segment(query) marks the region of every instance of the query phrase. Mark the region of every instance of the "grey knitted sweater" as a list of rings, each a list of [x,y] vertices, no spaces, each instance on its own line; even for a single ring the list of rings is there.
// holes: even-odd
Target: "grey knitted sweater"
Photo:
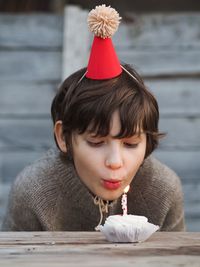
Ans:
[[[99,207],[95,205],[93,197],[78,176],[71,159],[64,158],[57,149],[51,149],[39,160],[26,168],[19,174],[14,183],[11,191],[7,211],[2,227],[2,231],[93,231],[100,219]],[[128,213],[136,215],[144,215],[153,223],[160,226],[160,231],[182,231],[185,227],[184,223],[183,200],[182,191],[179,179],[174,172],[151,156],[145,160],[145,161],[133,180],[128,195]],[[120,198],[110,203],[109,208],[109,213],[104,217],[115,214],[122,214]]]

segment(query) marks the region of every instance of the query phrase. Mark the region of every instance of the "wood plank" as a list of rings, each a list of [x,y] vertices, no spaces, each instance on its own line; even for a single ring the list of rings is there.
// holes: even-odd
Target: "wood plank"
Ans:
[[[79,69],[84,67],[87,63],[88,59],[88,55],[90,44],[89,32],[87,22],[88,11],[84,10],[77,6],[73,6],[67,5],[64,12],[64,22],[63,45],[63,53],[62,76],[62,81],[71,74]]]
[[[163,132],[167,133],[167,134],[164,138],[160,140],[160,147],[164,148],[165,149],[196,150],[200,151],[200,142],[199,144],[200,136],[200,117],[183,118],[185,117],[178,118],[174,117],[169,118],[161,117],[159,125],[160,131]]]
[[[123,251],[125,257],[115,255],[104,256],[97,253],[98,249],[96,249],[94,253],[92,249],[90,253],[79,253],[74,246],[72,249],[68,248],[68,250],[64,252],[61,246],[55,250],[56,249],[51,249],[49,252],[45,253],[40,252],[34,253],[35,248],[30,247],[24,248],[30,251],[26,254],[20,251],[24,251],[23,247],[17,248],[12,248],[10,251],[11,256],[5,255],[0,262],[2,265],[7,267],[12,266],[20,267],[21,266],[25,266],[34,267],[32,266],[48,267],[55,266],[62,267],[66,266],[66,261],[70,266],[97,267],[95,266],[102,267],[112,266],[121,267],[121,266],[128,267],[134,266],[147,267],[159,267],[161,263],[163,267],[174,266],[172,267],[180,266],[185,267],[189,266],[195,267],[199,267],[199,260],[200,260],[198,256],[178,255],[170,255],[157,256],[159,255],[144,257],[137,257],[137,253],[127,255],[126,251]],[[60,254],[60,250],[62,251]],[[14,256],[11,255],[18,255]],[[8,263],[8,265],[5,264]]]
[[[1,258],[0,262],[2,266],[8,262],[11,264],[6,266],[28,266],[56,266],[66,266],[66,262],[71,266],[114,266],[119,267],[123,265],[127,267],[135,264],[142,267],[149,266],[174,266],[188,266],[188,264],[196,267],[200,259],[199,255],[200,247],[199,248],[200,237],[200,233],[182,233],[178,232],[164,233],[154,233],[147,241],[139,243],[111,243],[105,240],[101,233],[92,232],[88,233],[80,232],[75,232],[72,234],[69,232],[59,232],[55,233],[49,232],[26,232],[4,233],[2,232],[0,238]]]
[[[11,188],[11,184],[9,184],[1,183],[0,192],[0,228],[1,230],[1,225],[3,221],[3,219],[5,215],[6,209],[8,204],[8,200],[9,194]]]
[[[176,150],[172,151],[165,151],[157,149],[153,154],[156,155],[154,156],[164,163],[177,172],[177,173],[185,183],[196,182],[194,181],[199,182],[200,164],[199,165],[200,152],[198,151],[180,151]]]
[[[195,202],[193,202],[187,199],[187,197],[184,198],[184,202],[185,216],[186,224],[188,227],[192,227],[192,225],[190,226],[189,224],[192,220],[200,222],[200,214],[199,216],[200,209],[199,207],[200,203],[199,199]],[[197,193],[199,194],[199,191],[195,190],[192,194]],[[200,231],[200,225],[198,228],[198,231]]]
[[[19,14],[18,15],[14,14],[0,14],[1,35],[0,42],[0,48],[11,48],[18,49],[24,47],[32,47],[42,49],[46,48],[57,49],[61,49],[62,44],[62,40],[63,20],[62,16],[50,14],[44,14]]]
[[[24,167],[33,163],[41,157],[46,152],[48,148],[47,148],[40,149],[30,150],[25,151],[21,149],[20,151],[20,149],[13,151],[7,151],[3,153],[1,153],[0,158],[0,182],[5,185],[8,184],[12,183],[13,181],[19,173],[20,172],[22,171]]]
[[[0,244],[16,245],[25,244],[44,244],[44,245],[50,241],[55,241],[54,245],[68,244],[69,245],[79,244],[82,245],[88,244],[89,245],[94,245],[93,248],[94,249],[98,248],[98,244],[105,244],[107,247],[114,248],[116,247],[116,250],[124,249],[125,251],[128,247],[131,250],[137,250],[150,249],[154,247],[161,248],[172,247],[170,248],[174,249],[181,244],[188,247],[197,245],[198,247],[200,240],[200,233],[176,232],[156,232],[145,242],[138,243],[134,246],[130,244],[126,243],[122,244],[119,243],[115,244],[107,242],[103,235],[99,232],[78,232],[76,231],[72,232],[68,231],[64,232],[49,232],[45,231],[41,232],[30,232],[0,232]],[[106,254],[110,254],[111,252],[108,250]],[[106,251],[102,250],[101,252],[102,254]]]
[[[134,65],[142,75],[147,76],[172,75],[173,76],[199,74],[200,72],[199,56],[200,58],[199,47],[199,13],[195,14],[175,14],[171,15],[158,14],[139,16],[133,16],[133,23],[123,25],[122,29],[116,37],[116,44],[122,44],[117,49],[119,56],[121,60]]]
[[[157,49],[162,47],[168,49],[174,48],[187,49],[185,48],[198,49],[200,46],[200,31],[199,27],[200,21],[200,13],[198,12],[186,13],[182,12],[170,13],[142,13],[138,14],[131,12],[123,16],[118,32],[114,35],[113,40],[117,48],[122,50],[133,49],[137,48],[144,51],[146,49],[153,48]]]
[[[26,119],[22,120],[18,119],[13,120],[1,119],[0,122],[0,147],[2,152],[10,149],[12,150],[21,149],[25,151],[36,150],[42,148],[47,148],[51,146],[54,142],[53,137],[53,124],[50,119]]]
[[[5,52],[0,51],[0,59],[1,57],[0,65],[0,81],[51,81],[56,82],[60,81],[61,77],[61,64],[62,58],[61,51],[19,51],[3,51]]]
[[[57,84],[53,83],[39,83],[23,82],[19,83],[13,82],[6,82],[0,81],[0,90],[1,94],[0,101],[0,117],[14,117],[22,115],[25,116],[35,115],[33,116],[45,116],[45,115],[49,117],[50,111],[51,103],[56,92]]]
[[[160,109],[161,116],[200,116],[200,107],[199,103],[200,95],[200,79],[161,79],[155,80],[145,80],[147,87],[153,92],[157,99]]]
[[[195,218],[190,219],[192,218],[187,218],[186,222],[187,226],[186,230],[189,232],[199,232],[200,230],[199,223],[199,219],[193,219]]]
[[[83,252],[81,254],[80,247],[78,250],[76,245],[64,248],[61,246],[54,248],[55,247],[48,248],[48,250],[41,251],[39,247],[25,247],[23,246],[11,248],[6,255],[2,250],[2,259],[0,260],[0,264],[7,267],[12,266],[21,267],[19,266],[24,266],[35,267],[33,266],[48,267],[55,266],[62,267],[66,266],[66,261],[69,266],[97,267],[95,266],[102,267],[110,266],[121,267],[121,266],[128,267],[134,266],[147,267],[157,267],[162,265],[164,267],[172,266],[177,267],[179,266],[186,267],[190,265],[193,267],[199,267],[199,263],[200,257],[196,255],[174,255],[172,250],[168,249],[165,255],[160,256],[156,255],[156,251],[160,251],[158,248],[152,249],[154,253],[154,256],[141,256],[137,257],[138,251],[134,252],[129,251],[129,254],[124,248],[118,256],[117,251],[113,254],[111,253],[108,255],[99,254],[98,250],[104,250],[109,249],[107,246],[93,249],[87,253],[85,250],[86,248],[91,249],[86,246],[84,250],[82,247]],[[198,247],[194,248],[195,254],[197,250],[198,252]],[[177,249],[174,253],[178,254]],[[163,248],[161,251],[164,252]],[[169,250],[171,252],[169,255]]]
[[[193,225],[192,222],[192,221],[196,222],[200,222],[200,184],[198,183],[192,183],[191,181],[191,184],[184,184],[183,182],[184,203],[185,216],[186,220],[187,229],[191,231],[191,230],[200,231],[200,225],[198,225],[198,227]],[[195,229],[193,228],[194,226],[195,228]]]
[[[150,51],[140,51],[141,50],[126,50],[118,51],[118,55],[120,60],[129,64],[133,65],[135,68],[142,76],[149,77],[171,76],[173,77],[194,75],[199,76],[200,72],[200,52],[193,50],[183,51],[179,49],[170,51],[166,49],[161,50],[157,49]]]
[[[197,204],[197,201],[200,204],[200,199],[199,195],[200,191],[200,184],[197,180],[196,182],[188,181],[188,183],[184,183],[184,188],[185,192],[184,190],[187,199],[192,203]],[[196,215],[197,213],[199,218],[200,216],[200,205],[199,204],[198,212],[196,210]]]

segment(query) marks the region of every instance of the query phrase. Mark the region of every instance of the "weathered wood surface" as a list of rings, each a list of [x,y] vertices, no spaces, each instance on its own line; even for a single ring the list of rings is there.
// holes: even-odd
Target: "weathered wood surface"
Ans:
[[[129,15],[127,25],[126,20],[121,25],[113,40],[116,45],[116,49],[121,60],[134,65],[143,75],[148,77],[155,76],[170,75],[175,76],[180,75],[191,76],[199,75],[200,71],[199,32],[199,13],[186,14],[176,14],[170,15],[166,14],[138,15]],[[8,16],[8,20],[4,14],[0,19],[1,25],[0,48],[5,51],[1,54],[0,71],[0,79],[22,79],[29,80],[46,78],[45,72],[49,71],[49,77],[55,77],[55,73],[61,73],[61,58],[55,54],[61,52],[62,42],[62,33],[63,25],[60,17],[50,16],[31,15],[27,16]],[[67,43],[70,47],[66,52],[65,62],[64,67],[67,63],[68,75],[70,66],[71,70],[87,64],[86,47],[91,44],[87,40],[79,42],[77,38],[80,33],[85,37],[88,32],[85,17],[86,11],[80,11],[77,7],[71,9],[70,14],[75,14],[73,28],[69,25],[71,33],[68,32],[69,39]],[[28,69],[33,70],[32,77],[26,70],[26,60]],[[15,65],[20,62],[19,67],[20,71],[16,72]],[[36,69],[41,69],[41,64],[44,65],[43,71],[37,73]],[[23,50],[32,51],[29,56]],[[56,53],[48,57],[48,51]],[[69,56],[69,50],[74,57]],[[12,47],[13,51],[6,51]],[[52,71],[58,68],[59,71]]]
[[[164,117],[175,117],[173,116],[180,117],[199,117],[200,113],[200,107],[199,103],[200,95],[200,78],[189,78],[191,79],[183,78],[170,79],[165,79],[145,80],[147,87],[153,92],[157,99],[159,104],[161,119]]]
[[[36,148],[44,147],[48,148],[52,144],[53,138],[53,124],[49,118],[42,118],[30,119],[32,118],[18,119],[0,119],[0,131],[1,141],[0,145],[1,151],[8,150],[12,148],[14,149],[18,148],[30,150],[34,150],[34,146]]]
[[[1,14],[0,17],[0,48],[9,50],[13,49],[15,50],[30,49],[39,50],[43,49],[60,50],[63,36],[62,32],[63,28],[63,17],[58,15],[48,14],[43,13],[41,14],[20,14]]]
[[[127,24],[122,23],[113,39],[120,59],[125,62],[133,64],[144,76],[153,76],[157,77],[162,76],[191,76],[199,75],[200,73],[199,57],[200,35],[199,23],[200,19],[199,13],[165,14],[141,14],[137,15],[132,13],[127,18]]]
[[[17,15],[1,14],[0,17],[0,148],[0,224],[1,224],[7,202],[9,190],[12,182],[16,176],[26,165],[31,163],[42,155],[49,147],[51,142],[53,145],[52,124],[50,118],[50,105],[61,77],[62,55],[63,25],[63,16],[41,14]],[[23,138],[28,136],[28,140],[24,143]],[[17,140],[13,137],[18,134]],[[4,125],[7,120],[7,126]]]
[[[33,149],[32,150],[28,149],[24,149],[24,151],[21,147],[21,149],[17,149],[14,151],[13,149],[9,151],[5,151],[3,155],[0,156],[1,165],[1,170],[0,174],[1,180],[3,184],[7,184],[11,183],[19,172],[26,166],[32,163],[36,160],[38,159],[46,152],[47,148]]]
[[[101,233],[89,232],[13,232],[2,232],[0,235],[0,262],[1,266],[59,266],[132,266],[135,264],[142,267],[151,266],[157,267],[158,266],[199,266],[200,256],[200,233],[155,233],[146,241],[142,243],[128,243],[124,244],[116,243],[110,243],[103,237]]]
[[[61,76],[61,62],[62,58],[61,56],[61,52],[54,51],[50,51],[45,51],[0,51],[0,80],[5,81],[30,81],[34,82],[39,81],[53,81],[51,82],[59,81]]]
[[[62,74],[62,81],[72,73],[85,66],[88,59],[89,49],[88,49],[90,45],[89,34],[86,24],[88,14],[88,10],[81,10],[78,6],[70,6],[70,5],[65,8],[64,20],[63,45],[63,51]]]
[[[178,173],[183,180],[184,184],[187,181],[192,183],[199,182],[200,164],[199,165],[200,152],[198,151],[183,151],[177,150],[173,151],[169,150],[168,151],[164,150],[156,150],[154,153],[156,157],[167,164]]]
[[[121,50],[133,48],[137,48],[138,50],[149,49],[147,48],[157,49],[164,48],[168,50],[171,48],[194,48],[198,49],[200,46],[200,35],[199,37],[200,29],[199,30],[200,19],[199,12],[184,13],[180,12],[174,13],[144,13],[136,14],[132,12],[124,16],[123,15],[122,23],[120,24],[118,32],[114,35],[113,39],[116,44],[116,48]],[[118,39],[120,35],[120,43]]]
[[[168,77],[172,76],[176,77],[180,75],[181,76],[195,76],[199,75],[200,71],[200,51],[180,51],[178,48],[177,51],[166,51],[164,48],[163,51],[156,50],[154,51],[128,51],[118,52],[119,58],[124,62],[131,64],[145,77],[152,77],[150,76],[157,77],[164,76]],[[187,62],[187,64],[184,63]]]
[[[13,82],[6,82],[0,81],[0,95],[1,93],[0,102],[0,118],[5,118],[28,117],[26,118],[33,117],[37,117],[44,116],[49,117],[50,111],[51,103],[55,94],[56,89],[58,85],[55,83],[46,82],[42,83],[35,83],[25,82],[21,83]]]

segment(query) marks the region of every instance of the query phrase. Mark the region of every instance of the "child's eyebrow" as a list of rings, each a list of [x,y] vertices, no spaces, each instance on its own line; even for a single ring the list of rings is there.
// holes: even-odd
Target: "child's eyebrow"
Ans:
[[[118,134],[112,136],[109,134],[105,136],[103,136],[94,132],[93,132],[89,130],[88,130],[83,133],[87,136],[91,137],[92,138],[103,138],[107,136],[111,136],[114,139],[118,139]],[[133,134],[135,135],[129,136],[120,137],[120,139],[137,139],[141,140],[142,139],[142,135],[145,133],[142,131],[138,131]]]
[[[131,137],[125,137],[122,139],[131,140],[142,140],[142,135],[141,134],[139,135],[135,135]]]
[[[139,135],[140,134],[136,134],[132,136],[126,136],[119,139],[124,139],[128,140],[135,139],[136,140],[137,139],[141,140],[142,139],[142,135],[141,134]],[[116,136],[113,136],[113,138],[116,138]]]
[[[87,136],[96,138],[94,137],[104,137],[97,134],[94,132],[86,131],[85,134]]]

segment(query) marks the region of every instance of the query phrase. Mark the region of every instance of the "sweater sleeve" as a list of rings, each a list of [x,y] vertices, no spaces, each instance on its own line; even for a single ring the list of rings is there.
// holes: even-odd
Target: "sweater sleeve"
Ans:
[[[16,182],[13,185],[11,192],[10,192],[8,205],[5,217],[3,221],[2,227],[2,231],[41,231],[42,229],[41,225],[34,211],[29,204],[29,197],[27,194],[26,189],[23,185]]]
[[[179,180],[177,180],[176,190],[173,192],[171,205],[169,209],[163,224],[161,231],[184,231],[186,230],[185,223],[184,214],[183,195],[182,188]]]
[[[139,172],[134,182],[134,187],[138,189],[141,193],[142,198],[137,201],[138,211],[137,209],[138,214],[147,216],[150,222],[160,226],[160,231],[185,231],[183,195],[180,176],[179,178],[176,173],[164,164],[159,161],[153,157],[147,158]],[[146,215],[145,215],[144,211],[144,207],[146,207]],[[143,206],[141,206],[142,201],[144,202]]]

